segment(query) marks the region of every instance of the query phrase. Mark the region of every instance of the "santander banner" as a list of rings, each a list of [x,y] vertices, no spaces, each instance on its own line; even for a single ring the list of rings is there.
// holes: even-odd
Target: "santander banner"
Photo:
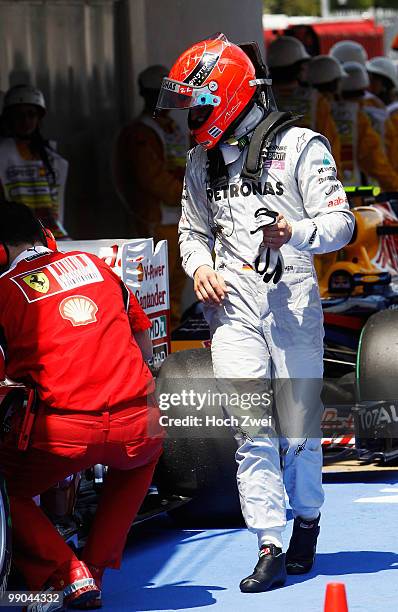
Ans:
[[[154,351],[153,363],[157,368],[170,352],[170,304],[168,271],[167,244],[165,240],[158,242],[155,248],[153,238],[147,239],[110,239],[98,240],[64,241],[58,243],[59,250],[66,252],[78,250],[95,254],[106,262],[122,279],[129,289],[133,292],[141,306],[152,322],[151,335]]]

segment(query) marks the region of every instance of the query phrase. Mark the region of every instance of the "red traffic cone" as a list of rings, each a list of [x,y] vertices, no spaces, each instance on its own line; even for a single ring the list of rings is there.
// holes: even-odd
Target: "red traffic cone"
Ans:
[[[345,586],[343,583],[328,583],[327,585],[325,597],[324,612],[348,612],[348,607]]]

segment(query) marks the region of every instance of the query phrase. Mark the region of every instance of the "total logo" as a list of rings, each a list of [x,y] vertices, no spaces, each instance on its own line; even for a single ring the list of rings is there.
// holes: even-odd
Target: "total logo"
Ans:
[[[339,196],[339,197],[333,200],[329,200],[327,206],[330,207],[338,206],[344,204],[348,202],[347,197],[343,197]]]

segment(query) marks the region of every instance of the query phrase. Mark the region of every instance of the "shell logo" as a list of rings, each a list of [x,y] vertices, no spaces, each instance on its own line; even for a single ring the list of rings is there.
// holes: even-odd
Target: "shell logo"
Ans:
[[[137,278],[138,282],[142,282],[144,279],[144,269],[142,263],[138,263],[137,268],[138,274]]]
[[[59,306],[59,311],[62,317],[63,318],[70,321],[73,326],[82,326],[97,322],[96,313],[98,312],[98,308],[94,301],[85,296],[76,295],[64,299]]]

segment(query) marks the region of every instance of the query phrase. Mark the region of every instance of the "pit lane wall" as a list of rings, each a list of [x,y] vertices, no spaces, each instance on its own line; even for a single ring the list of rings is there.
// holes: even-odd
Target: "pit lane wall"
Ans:
[[[95,254],[106,262],[122,279],[136,297],[141,306],[151,320],[152,326],[150,332],[154,351],[153,365],[158,368],[170,352],[170,306],[167,249],[167,240],[159,241],[155,247],[153,238],[128,240],[122,239],[114,239],[79,241],[65,241],[57,243],[59,248],[63,253],[78,250]]]

